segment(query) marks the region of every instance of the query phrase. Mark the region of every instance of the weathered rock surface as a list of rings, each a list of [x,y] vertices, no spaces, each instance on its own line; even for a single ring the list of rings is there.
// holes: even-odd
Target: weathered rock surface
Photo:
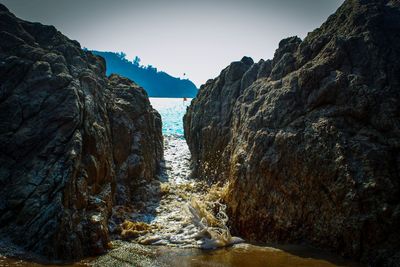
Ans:
[[[53,27],[24,21],[17,18],[0,4],[0,239],[28,251],[54,259],[71,259],[103,252],[109,243],[108,221],[113,205],[127,203],[133,196],[136,183],[153,179],[157,172],[162,153],[161,117],[151,106],[145,91],[130,81],[115,75],[107,78],[105,74],[105,63],[103,59],[81,49],[79,43],[68,39]]]
[[[281,41],[273,59],[255,64],[248,58],[233,63],[221,72],[220,76],[202,86],[197,97],[193,101],[184,118],[185,136],[192,154],[194,175],[213,181],[229,181],[229,189],[225,197],[230,210],[231,225],[235,233],[249,240],[276,242],[307,242],[376,265],[398,266],[400,260],[400,30],[400,7],[397,1],[347,0],[322,26],[312,32],[302,41],[295,36]]]

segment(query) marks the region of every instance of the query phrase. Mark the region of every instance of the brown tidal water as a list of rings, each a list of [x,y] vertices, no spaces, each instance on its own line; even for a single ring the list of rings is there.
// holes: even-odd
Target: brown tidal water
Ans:
[[[147,246],[155,252],[157,263],[162,266],[183,267],[240,267],[244,266],[253,267],[286,267],[290,266],[305,267],[322,267],[345,266],[363,266],[356,263],[339,257],[329,253],[314,249],[298,246],[291,246],[278,248],[257,246],[248,244],[240,244],[233,247],[208,251],[193,249]],[[71,264],[55,265],[46,265],[0,256],[0,266],[30,266],[34,267],[49,266],[89,266],[93,265],[98,266],[110,266],[108,265],[102,265],[97,263],[95,258],[85,260]],[[121,258],[113,263],[112,266],[153,266],[144,260],[142,265],[129,261],[129,256],[125,259]]]
[[[173,253],[165,253],[159,260],[168,263],[168,266],[197,267],[205,266],[214,267],[223,267],[227,266],[240,267],[244,266],[249,267],[283,267],[294,266],[303,267],[301,266],[320,267],[347,266],[361,266],[354,262],[348,261],[328,253],[300,247],[294,247],[288,248],[291,252],[280,249],[269,247],[263,247],[246,244],[240,244],[230,248],[221,249],[210,251],[191,250],[187,251],[183,250],[177,250]]]

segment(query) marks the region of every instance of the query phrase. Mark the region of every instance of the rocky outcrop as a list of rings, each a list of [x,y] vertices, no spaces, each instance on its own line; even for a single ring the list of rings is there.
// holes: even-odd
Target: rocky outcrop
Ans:
[[[158,113],[152,109],[145,91],[127,79],[114,75],[109,78],[105,77],[105,63],[103,59],[81,49],[79,43],[68,39],[53,27],[24,21],[17,18],[0,4],[0,202],[0,238],[2,242],[51,259],[72,259],[103,252],[109,243],[108,222],[113,205],[126,203],[133,197],[136,182],[150,180],[156,175],[162,155],[161,119]]]
[[[202,86],[197,97],[193,101],[184,118],[185,136],[192,154],[194,175],[213,181],[224,181],[229,183],[225,199],[229,209],[231,226],[235,233],[249,240],[273,242],[305,242],[333,250],[344,255],[360,259],[373,265],[397,265],[400,257],[400,105],[400,8],[397,1],[347,0],[322,26],[312,32],[302,41],[295,36],[281,41],[272,61],[262,61],[254,65],[248,57],[233,63],[221,72],[220,76]]]
[[[147,95],[143,89],[134,84],[128,79],[113,74],[108,79],[108,84],[107,88],[112,92],[112,104],[108,110],[111,125],[112,147],[113,157],[116,171],[115,175],[116,181],[116,204],[122,205],[129,204],[135,194],[134,190],[142,184],[150,181],[154,179],[159,168],[159,163],[163,156],[163,139],[161,131],[161,118],[159,114],[151,108]]]

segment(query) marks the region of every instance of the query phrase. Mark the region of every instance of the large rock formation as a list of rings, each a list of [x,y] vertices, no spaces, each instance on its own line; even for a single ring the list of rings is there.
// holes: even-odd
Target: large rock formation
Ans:
[[[344,255],[360,259],[373,265],[396,265],[400,260],[400,55],[400,6],[398,1],[347,0],[322,26],[312,32],[302,41],[295,36],[281,41],[272,61],[262,61],[254,65],[249,57],[233,63],[221,72],[220,76],[202,86],[197,97],[192,102],[184,118],[185,134],[193,157],[194,175],[213,181],[228,181],[229,185],[225,198],[229,208],[231,226],[236,233],[249,240],[276,242],[305,242],[334,250]]]
[[[0,240],[28,251],[54,259],[71,259],[105,251],[109,240],[108,221],[113,205],[127,203],[133,196],[136,182],[151,180],[156,174],[162,155],[161,117],[151,106],[145,91],[130,81],[115,75],[107,78],[105,74],[105,63],[103,59],[81,49],[79,43],[68,39],[53,27],[24,21],[17,18],[0,4]]]

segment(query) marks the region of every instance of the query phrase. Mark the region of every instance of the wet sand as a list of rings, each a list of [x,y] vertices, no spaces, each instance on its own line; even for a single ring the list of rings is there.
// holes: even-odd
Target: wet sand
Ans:
[[[165,247],[167,246],[146,246],[148,253],[145,257],[137,258],[134,254],[137,250],[129,250],[121,248],[126,253],[113,253],[113,251],[96,259],[90,259],[72,264],[62,265],[78,267],[95,265],[93,266],[161,266],[184,267],[201,267],[205,266],[214,267],[240,267],[244,266],[253,267],[289,267],[287,266],[310,267],[362,266],[353,262],[345,260],[339,257],[329,253],[309,248],[298,246],[292,246],[287,250],[276,249],[278,248],[256,246],[247,244],[239,244],[232,247],[208,251],[196,249]],[[61,266],[59,265],[44,265],[0,256],[0,266],[17,266],[26,267]]]

